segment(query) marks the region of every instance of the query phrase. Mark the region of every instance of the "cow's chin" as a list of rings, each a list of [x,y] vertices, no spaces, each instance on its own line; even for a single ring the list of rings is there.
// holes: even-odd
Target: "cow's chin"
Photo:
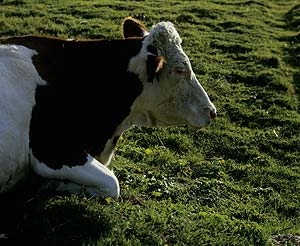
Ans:
[[[192,121],[186,122],[186,126],[187,125],[189,129],[196,131],[202,128],[207,127],[211,124],[211,122],[210,118],[205,119],[207,120],[202,120],[198,122],[190,122]]]
[[[201,126],[187,125],[188,128],[193,131],[197,131],[207,126]]]
[[[187,126],[188,128],[196,131],[200,129],[208,126],[211,124],[211,120],[209,116],[207,117],[196,120],[180,119],[177,118],[177,119],[169,117],[170,118],[156,118],[156,124],[151,126],[161,127],[165,128],[163,127],[182,126]]]

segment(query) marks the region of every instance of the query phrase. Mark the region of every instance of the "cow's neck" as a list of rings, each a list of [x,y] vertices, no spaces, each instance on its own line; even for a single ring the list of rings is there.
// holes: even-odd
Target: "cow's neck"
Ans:
[[[105,165],[109,165],[110,162],[114,153],[114,150],[118,140],[123,133],[125,131],[132,127],[132,125],[130,121],[130,114],[129,116],[125,118],[125,119],[116,129],[112,137],[108,139],[103,149],[100,154],[94,156],[94,158],[95,158],[103,164]]]
[[[139,126],[154,126],[156,125],[156,121],[150,111],[143,112],[139,112],[135,110],[135,104],[131,107],[131,111],[130,113],[122,122],[116,129],[114,133],[111,138],[108,139],[103,149],[102,149],[100,154],[94,156],[96,159],[105,165],[109,165],[109,164],[114,153],[114,150],[116,145],[119,138],[123,133],[124,132],[129,129],[134,125]]]

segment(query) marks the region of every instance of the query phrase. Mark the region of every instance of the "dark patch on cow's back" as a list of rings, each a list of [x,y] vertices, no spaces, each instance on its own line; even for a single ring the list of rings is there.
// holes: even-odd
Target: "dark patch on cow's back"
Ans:
[[[11,44],[22,45],[35,50],[40,55],[34,55],[32,59],[35,66],[40,76],[49,83],[59,80],[59,76],[61,76],[63,67],[63,50],[64,44],[66,40],[53,37],[39,36],[32,36],[28,35],[26,36],[22,36],[12,37],[4,39],[0,39],[0,44]]]
[[[30,146],[37,159],[55,169],[59,168],[63,165],[80,165],[86,162],[86,150],[92,155],[99,155],[104,148],[105,144],[113,135],[116,128],[126,117],[130,112],[130,108],[136,97],[142,92],[142,84],[137,75],[127,72],[128,63],[132,57],[138,54],[142,45],[142,39],[110,40],[81,41],[75,40],[71,41],[39,37],[27,36],[19,39],[15,38],[11,43],[21,44],[30,48],[35,49],[38,53],[33,59],[34,64],[41,77],[48,82],[48,86],[39,86],[36,91],[36,104],[33,109],[30,130]]]

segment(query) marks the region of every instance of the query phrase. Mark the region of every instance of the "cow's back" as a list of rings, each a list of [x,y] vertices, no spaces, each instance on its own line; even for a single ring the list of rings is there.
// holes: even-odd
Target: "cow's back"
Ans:
[[[0,47],[0,193],[8,191],[21,179],[26,175],[29,164],[28,160],[29,156],[29,128],[32,109],[35,103],[34,95],[37,84],[42,84],[43,82],[37,73],[32,63],[31,57],[34,55],[34,51],[22,46],[5,45]]]

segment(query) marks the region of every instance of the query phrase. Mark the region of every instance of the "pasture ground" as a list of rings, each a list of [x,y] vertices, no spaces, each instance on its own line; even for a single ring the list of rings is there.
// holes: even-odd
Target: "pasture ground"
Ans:
[[[125,133],[119,141],[111,167],[120,181],[121,197],[118,201],[88,197],[83,194],[79,195],[54,194],[45,190],[0,197],[0,245],[16,242],[31,245],[236,245],[300,245],[300,115],[299,111],[300,65],[300,5],[298,0],[207,0],[195,1],[173,0],[144,1],[76,0],[1,0],[0,5],[0,36],[8,36],[28,34],[42,34],[73,38],[121,38],[120,27],[123,18],[130,15],[142,21],[149,27],[158,21],[169,20],[175,24],[183,40],[183,46],[192,63],[194,71],[218,109],[218,119],[209,127],[195,132],[183,127],[160,129],[136,127]]]

